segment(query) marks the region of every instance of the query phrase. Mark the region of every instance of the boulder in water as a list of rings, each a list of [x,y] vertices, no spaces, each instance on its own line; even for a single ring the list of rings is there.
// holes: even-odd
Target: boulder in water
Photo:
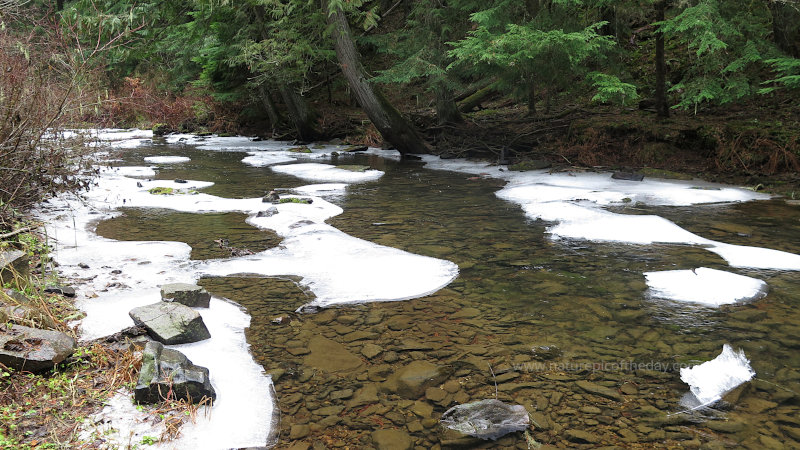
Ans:
[[[207,339],[211,337],[200,315],[195,311],[187,306],[177,303],[158,302],[158,303],[135,308],[129,312],[129,316],[133,319],[134,323],[146,328],[151,337],[158,341],[169,345],[195,342]]]
[[[186,400],[196,403],[201,401],[204,397],[213,400],[217,397],[215,391],[210,382],[208,368],[194,365],[187,357],[177,350],[165,348],[161,343],[150,341],[145,347],[142,357],[142,366],[137,384],[134,393],[135,401],[143,403],[156,403],[165,399]]]
[[[455,406],[446,411],[440,419],[440,423],[443,427],[471,436],[486,440],[495,440],[509,433],[526,430],[529,425],[529,418],[527,410],[521,405],[510,405],[495,399],[486,399],[479,401]]]

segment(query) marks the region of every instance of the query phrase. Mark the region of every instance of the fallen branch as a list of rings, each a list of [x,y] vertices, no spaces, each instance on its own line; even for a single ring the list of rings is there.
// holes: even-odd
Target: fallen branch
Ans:
[[[0,239],[5,239],[23,233],[34,230],[34,229],[38,228],[41,224],[34,224],[36,225],[31,225],[26,227],[20,228],[11,232],[0,235]]]

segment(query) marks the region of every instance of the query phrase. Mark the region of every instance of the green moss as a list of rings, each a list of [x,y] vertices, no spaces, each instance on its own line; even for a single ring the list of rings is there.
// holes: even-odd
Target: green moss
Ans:
[[[346,170],[354,172],[365,172],[365,171],[370,169],[370,167],[369,166],[359,165],[338,165],[334,167],[336,167],[340,169]]]
[[[311,204],[312,200],[308,199],[298,198],[281,198],[279,201],[280,204],[289,203],[307,204]]]
[[[529,161],[524,161],[508,166],[508,169],[514,171],[521,171],[538,170],[545,169],[551,167],[550,162],[545,160],[531,160]]]
[[[156,187],[149,189],[148,193],[155,195],[173,195],[175,192],[173,188],[165,187]]]
[[[312,152],[308,147],[304,146],[300,147],[297,147],[291,148],[288,150],[289,152],[298,153],[312,153]]]

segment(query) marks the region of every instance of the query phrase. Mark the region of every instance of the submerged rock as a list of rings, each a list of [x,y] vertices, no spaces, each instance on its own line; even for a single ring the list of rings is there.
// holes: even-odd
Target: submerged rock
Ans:
[[[310,339],[309,345],[310,353],[305,356],[304,364],[326,372],[346,372],[354,370],[362,366],[363,364],[360,358],[351,352],[343,345],[339,343],[321,336],[316,336]]]
[[[410,436],[406,432],[395,429],[384,429],[380,430],[377,430],[372,433],[372,437],[373,443],[378,450],[409,450],[413,448],[413,442]]]
[[[195,342],[207,339],[211,337],[200,315],[195,311],[187,306],[177,303],[161,302],[132,309],[129,313],[135,324],[145,327],[154,339],[165,344],[179,344]]]
[[[162,300],[166,302],[176,302],[191,307],[199,307],[208,308],[211,296],[203,287],[194,284],[178,283],[167,284],[162,285],[160,292]]]
[[[521,405],[510,405],[495,399],[487,399],[479,401],[455,406],[445,412],[440,420],[441,426],[471,436],[486,440],[495,440],[509,433],[526,430],[529,425],[529,418],[527,410]]]
[[[0,364],[22,371],[23,370],[35,373],[51,369],[57,364],[62,362],[74,352],[76,345],[74,340],[63,332],[42,330],[18,325],[0,326]]]
[[[383,383],[383,388],[388,391],[409,399],[416,399],[422,396],[427,388],[433,386],[437,385],[444,381],[448,376],[447,371],[443,368],[426,361],[418,360],[410,363],[393,374]]]
[[[161,343],[151,341],[145,347],[142,357],[142,366],[137,384],[134,391],[134,397],[137,402],[146,403],[156,403],[165,399],[188,400],[194,403],[200,402],[204,397],[216,400],[216,393],[210,382],[208,368],[194,365],[188,358],[179,351],[165,348]]]

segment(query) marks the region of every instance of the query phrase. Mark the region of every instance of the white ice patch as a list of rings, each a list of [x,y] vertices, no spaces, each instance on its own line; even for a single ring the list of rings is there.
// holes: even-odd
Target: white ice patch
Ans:
[[[690,391],[694,395],[701,405],[709,405],[719,400],[728,392],[751,379],[755,375],[755,371],[750,367],[749,361],[742,350],[735,352],[728,344],[724,344],[722,353],[712,360],[690,368],[681,368],[680,373],[681,380],[690,386]]]
[[[242,159],[242,163],[255,167],[264,167],[276,164],[291,162],[296,159],[291,156],[287,155],[283,152],[259,152],[261,153],[250,152],[248,156]]]
[[[276,172],[292,175],[306,180],[337,182],[352,183],[370,181],[378,179],[385,174],[382,171],[371,169],[360,172],[342,169],[332,165],[315,163],[301,163],[295,164],[273,166],[272,170]]]
[[[651,297],[716,306],[754,300],[766,296],[768,288],[767,284],[762,280],[713,269],[702,267],[694,270],[676,270],[644,273]]]
[[[649,179],[639,182],[612,179],[610,173],[560,173],[552,174],[545,170],[522,172],[510,172],[499,166],[462,160],[443,160],[426,154],[423,158],[428,168],[489,176],[509,180],[508,185],[496,193],[498,197],[519,204],[528,217],[555,223],[546,229],[553,239],[574,239],[639,244],[665,243],[698,245],[721,256],[733,267],[741,267],[784,270],[800,270],[800,255],[769,249],[728,244],[707,239],[685,230],[667,219],[652,215],[619,214],[608,211],[605,207],[639,203],[662,206],[686,206],[702,204],[738,202],[770,199],[767,195],[743,189],[695,180],[690,181]]]
[[[244,258],[208,262],[204,270],[205,274],[220,276],[249,273],[268,275],[295,274],[303,277],[302,283],[314,292],[316,299],[307,306],[327,307],[336,304],[382,301],[395,301],[421,297],[437,291],[451,282],[458,274],[458,267],[452,262],[413,254],[397,249],[382,246],[350,236],[328,225],[311,223],[287,229],[283,224],[277,225],[287,236],[280,247]],[[253,224],[280,217],[283,212],[269,218],[255,218],[248,221]]]
[[[209,368],[211,383],[215,388],[217,396],[210,418],[198,413],[197,422],[183,425],[181,437],[169,443],[169,448],[190,449],[217,449],[250,447],[257,443],[266,444],[272,427],[278,425],[270,422],[264,427],[264,419],[272,419],[274,412],[272,402],[252,402],[252,399],[272,398],[271,381],[260,366],[254,362],[250,354],[244,331],[250,324],[250,317],[238,305],[212,297],[209,309],[197,308],[213,339],[171,347],[186,355],[194,364]],[[241,409],[246,409],[248,414],[242,414]],[[232,430],[245,430],[234,434]]]
[[[124,189],[134,189],[137,180],[106,174],[99,178],[99,187],[87,193],[89,202],[70,200],[65,196],[50,201],[38,212],[47,224],[48,234],[55,246],[54,257],[59,262],[62,274],[72,278],[78,292],[77,304],[86,314],[80,325],[83,339],[92,339],[113,333],[133,324],[127,312],[132,308],[160,301],[159,284],[194,281],[198,278],[193,262],[189,261],[190,246],[176,242],[123,242],[102,238],[94,233],[96,222],[117,215],[114,209],[127,194]],[[233,304],[213,297],[210,310],[200,311],[212,335],[211,339],[181,349],[194,363],[210,368],[212,383],[220,397],[207,418],[199,417],[198,424],[185,426],[181,445],[166,444],[158,448],[207,448],[254,447],[266,445],[267,433],[273,431],[272,412],[274,399],[271,380],[253,360],[244,336],[244,330],[249,324],[249,316]],[[130,408],[130,396],[114,397],[99,419],[110,421],[110,426],[120,431],[108,435],[114,446],[123,447],[130,443],[132,432],[136,438],[131,444],[139,444],[144,435],[158,437],[161,432],[160,424],[142,423],[144,415]],[[124,186],[115,196],[107,192],[115,186]],[[85,432],[92,432],[97,425],[86,424]],[[174,196],[172,203],[181,203],[181,196]]]
[[[117,166],[119,167],[106,168],[102,168],[101,172],[107,173],[111,173],[122,176],[131,177],[153,177],[157,174],[153,167],[129,166]]]
[[[191,161],[190,157],[176,156],[150,156],[144,158],[144,161],[149,163],[156,164],[168,164],[181,163]]]
[[[343,183],[328,183],[324,184],[315,184],[298,187],[293,189],[294,192],[307,195],[339,195],[345,192],[347,184]]]

